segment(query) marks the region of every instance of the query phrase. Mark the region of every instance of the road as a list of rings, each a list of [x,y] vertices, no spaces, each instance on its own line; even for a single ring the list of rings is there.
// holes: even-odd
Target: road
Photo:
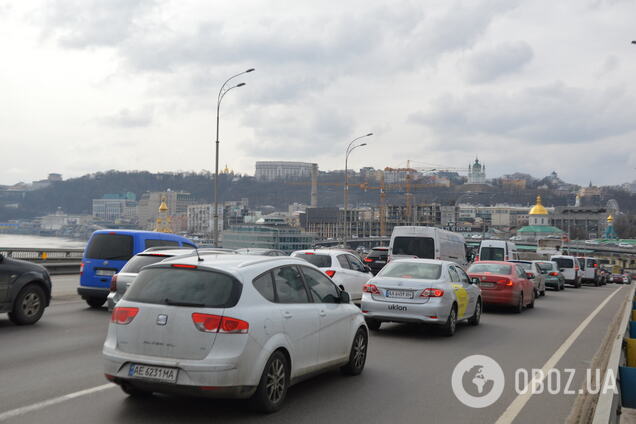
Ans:
[[[107,310],[91,310],[80,300],[62,291],[39,323],[32,327],[14,327],[4,315],[0,315],[0,423],[163,423],[182,422],[335,423],[360,424],[395,422],[404,423],[445,422],[484,423],[495,422],[516,398],[513,377],[517,368],[541,368],[583,321],[605,300],[609,300],[556,364],[557,369],[573,368],[577,370],[572,387],[578,389],[583,382],[584,373],[602,342],[607,330],[632,286],[609,285],[602,287],[567,288],[565,292],[548,292],[547,296],[537,301],[535,309],[517,315],[505,310],[490,310],[483,317],[479,327],[460,326],[454,338],[442,337],[429,330],[405,325],[384,325],[378,333],[371,333],[367,364],[362,376],[345,378],[337,372],[331,372],[291,387],[284,409],[275,414],[266,416],[246,412],[244,402],[158,396],[145,400],[128,399],[118,387],[109,387],[50,405],[39,403],[104,385],[100,353],[109,319]],[[496,360],[504,370],[507,385],[501,398],[488,408],[472,409],[458,402],[451,389],[451,372],[460,359],[473,354],[485,354]],[[533,396],[511,419],[516,423],[563,423],[570,411],[577,396],[561,394]],[[61,280],[70,277],[54,277],[54,284],[63,287]],[[7,417],[6,412],[14,410],[13,416]]]

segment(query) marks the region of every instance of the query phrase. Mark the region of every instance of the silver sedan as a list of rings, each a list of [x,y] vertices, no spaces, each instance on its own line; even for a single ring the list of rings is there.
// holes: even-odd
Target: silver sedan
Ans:
[[[399,259],[391,262],[377,275],[364,286],[361,307],[369,329],[378,330],[383,322],[419,323],[440,325],[443,335],[452,336],[455,332],[457,321],[467,320],[472,325],[479,325],[482,308],[481,291],[478,285],[472,281],[458,264],[446,261],[422,259]]]

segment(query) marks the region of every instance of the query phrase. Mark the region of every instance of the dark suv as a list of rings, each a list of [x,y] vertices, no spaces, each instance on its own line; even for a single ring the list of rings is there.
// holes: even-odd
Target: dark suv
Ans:
[[[50,303],[52,286],[49,274],[43,266],[20,260],[5,257],[0,253],[0,313],[8,313],[11,321],[18,325],[32,325],[40,319],[45,309]]]
[[[371,272],[375,275],[386,265],[388,256],[388,247],[374,247],[363,260],[365,264],[369,266],[371,270]]]

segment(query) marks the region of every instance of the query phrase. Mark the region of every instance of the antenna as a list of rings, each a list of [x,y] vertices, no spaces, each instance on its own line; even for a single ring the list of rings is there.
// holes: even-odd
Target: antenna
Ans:
[[[198,260],[198,262],[202,262],[203,260],[200,256],[198,250],[198,249],[195,245],[195,252],[197,256]]]

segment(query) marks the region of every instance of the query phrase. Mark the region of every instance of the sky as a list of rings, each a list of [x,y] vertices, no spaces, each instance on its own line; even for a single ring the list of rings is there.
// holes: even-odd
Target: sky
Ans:
[[[564,181],[581,184],[615,185],[636,179],[636,43],[636,2],[629,0],[455,0],[383,1],[367,0],[329,1],[63,0],[0,0],[0,94],[0,185],[39,180],[56,171],[66,179],[104,170],[213,171],[217,97],[224,80],[251,67],[256,69],[231,81],[247,83],[227,93],[220,106],[220,165],[252,176],[256,160],[283,160],[317,162],[321,170],[343,169],[346,145],[359,135],[374,133],[349,158],[349,168],[411,166],[440,169],[465,168],[477,157],[485,164],[488,179],[519,171],[540,178],[555,170]]]

